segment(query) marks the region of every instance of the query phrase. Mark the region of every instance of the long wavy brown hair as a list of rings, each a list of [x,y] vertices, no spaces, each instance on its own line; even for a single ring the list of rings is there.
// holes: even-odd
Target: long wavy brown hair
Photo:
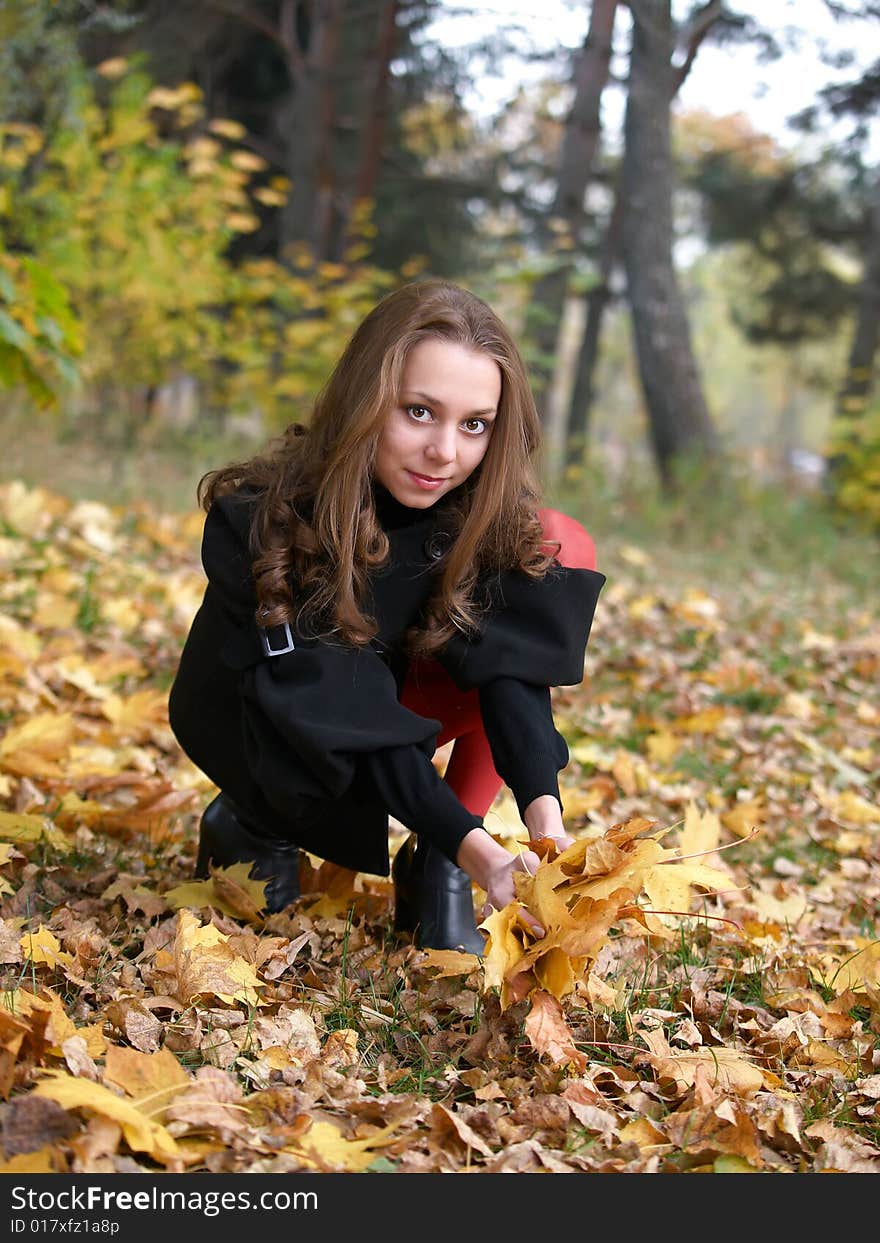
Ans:
[[[386,417],[397,402],[408,352],[421,340],[438,338],[490,356],[499,366],[502,379],[500,404],[487,451],[478,468],[452,493],[444,510],[444,528],[451,537],[421,629],[411,629],[406,642],[411,655],[429,655],[444,645],[455,631],[474,631],[486,602],[484,589],[494,575],[515,567],[536,578],[544,575],[559,547],[545,545],[537,510],[540,499],[534,460],[540,441],[540,426],[524,363],[510,332],[487,303],[459,285],[441,279],[410,283],[385,296],[358,326],[317,399],[309,425],[292,424],[262,455],[206,473],[199,483],[198,498],[206,511],[217,496],[240,490],[255,505],[250,537],[259,624],[273,626],[288,620],[322,637],[362,646],[376,636],[377,624],[362,608],[369,572],[385,560],[390,544],[376,517],[371,484],[376,447]]]

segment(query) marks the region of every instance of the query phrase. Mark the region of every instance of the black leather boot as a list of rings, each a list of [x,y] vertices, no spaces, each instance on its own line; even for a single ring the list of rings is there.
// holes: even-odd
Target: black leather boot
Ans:
[[[209,862],[218,867],[228,867],[236,863],[253,862],[249,875],[254,879],[265,881],[266,910],[271,914],[281,910],[300,896],[299,879],[299,852],[296,844],[260,835],[254,825],[245,821],[241,812],[228,796],[221,793],[204,810],[200,823],[199,847],[195,874],[200,880],[209,877]]]
[[[397,850],[392,866],[395,894],[395,931],[414,934],[415,944],[420,948],[453,949],[483,956],[486,938],[476,927],[471,879],[463,870],[452,864],[440,850],[412,835]]]

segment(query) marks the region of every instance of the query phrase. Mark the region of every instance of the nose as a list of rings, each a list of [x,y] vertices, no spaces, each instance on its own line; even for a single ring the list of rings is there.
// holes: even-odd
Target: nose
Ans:
[[[457,427],[453,425],[447,426],[438,423],[432,429],[432,433],[426,447],[426,454],[431,461],[439,465],[450,464],[456,460],[456,445]]]

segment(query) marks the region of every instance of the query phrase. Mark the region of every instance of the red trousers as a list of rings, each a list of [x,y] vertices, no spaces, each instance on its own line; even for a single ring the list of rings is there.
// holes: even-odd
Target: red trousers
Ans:
[[[465,807],[482,818],[492,805],[503,783],[495,770],[487,737],[483,726],[477,690],[461,692],[439,663],[429,658],[413,662],[401,693],[401,702],[416,714],[441,721],[438,747],[455,740],[446,768],[444,777]],[[544,508],[539,513],[547,539],[561,544],[558,559],[562,565],[571,568],[595,569],[596,562],[594,541],[582,525],[560,511]]]

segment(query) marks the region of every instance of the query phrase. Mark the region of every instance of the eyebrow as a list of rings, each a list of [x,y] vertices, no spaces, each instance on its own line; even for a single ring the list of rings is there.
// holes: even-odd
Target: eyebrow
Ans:
[[[443,408],[444,404],[441,400],[434,398],[428,394],[415,390],[407,390],[412,395],[419,398],[427,403],[427,404]],[[491,416],[497,416],[497,408],[493,407],[483,410],[475,411],[464,417],[469,418]]]

